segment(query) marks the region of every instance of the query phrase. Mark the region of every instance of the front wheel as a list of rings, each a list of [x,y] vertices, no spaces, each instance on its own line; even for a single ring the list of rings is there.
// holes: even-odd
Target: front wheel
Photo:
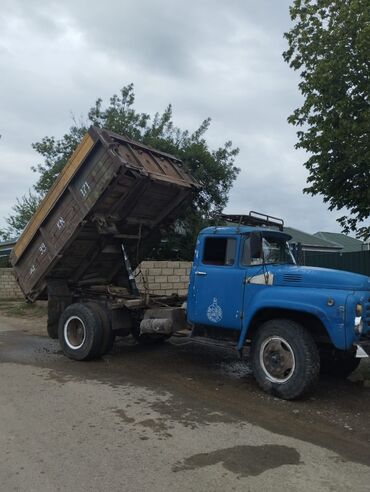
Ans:
[[[266,322],[260,326],[252,340],[251,359],[255,379],[263,390],[280,398],[290,400],[301,398],[311,390],[317,381],[320,369],[320,359],[316,344],[309,332],[300,324],[288,319],[274,319]]]

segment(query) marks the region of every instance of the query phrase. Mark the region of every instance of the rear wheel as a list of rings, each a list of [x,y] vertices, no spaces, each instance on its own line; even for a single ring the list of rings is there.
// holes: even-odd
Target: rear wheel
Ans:
[[[115,335],[111,327],[111,323],[108,312],[104,307],[97,303],[93,302],[86,304],[94,311],[96,315],[100,317],[100,319],[102,326],[102,340],[100,349],[99,354],[102,356],[109,352],[112,349],[115,338]]]
[[[60,318],[59,323],[58,336],[61,347],[64,353],[70,358],[76,360],[87,360],[92,359],[98,356],[100,351],[103,337],[103,331],[102,322],[99,315],[87,304],[76,303],[69,306],[65,309]]]
[[[285,319],[275,319],[266,322],[260,326],[252,341],[251,353],[253,373],[258,383],[263,390],[280,398],[290,400],[300,398],[310,391],[318,379],[320,364],[318,349],[310,333],[301,325],[291,320]]]
[[[342,351],[334,348],[329,350],[323,350],[320,352],[321,368],[321,373],[324,374],[339,378],[346,378],[360,365],[361,359],[355,357],[355,353],[351,351]]]

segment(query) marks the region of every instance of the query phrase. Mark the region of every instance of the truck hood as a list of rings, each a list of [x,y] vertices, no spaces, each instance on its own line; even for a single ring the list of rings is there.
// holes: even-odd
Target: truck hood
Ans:
[[[309,267],[290,265],[278,266],[268,268],[274,276],[273,285],[302,287],[325,288],[343,290],[370,290],[370,277],[345,271],[315,267]]]

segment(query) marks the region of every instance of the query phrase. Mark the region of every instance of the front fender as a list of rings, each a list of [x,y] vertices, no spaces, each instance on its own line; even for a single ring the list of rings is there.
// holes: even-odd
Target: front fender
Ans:
[[[255,316],[264,309],[284,309],[313,315],[321,321],[325,328],[331,341],[336,348],[341,349],[347,348],[346,344],[345,313],[346,300],[349,294],[348,291],[321,289],[269,286],[249,285],[246,289],[244,304],[244,315],[242,328],[238,344],[238,349],[242,348],[248,335],[248,331]],[[327,304],[329,299],[335,301],[331,307]]]

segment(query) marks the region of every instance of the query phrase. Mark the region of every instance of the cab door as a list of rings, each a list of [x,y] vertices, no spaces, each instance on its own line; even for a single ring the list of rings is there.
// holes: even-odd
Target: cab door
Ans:
[[[241,329],[243,299],[245,286],[244,281],[245,272],[238,266],[239,242],[239,237],[215,236],[204,236],[200,245],[200,257],[194,267],[194,317],[192,321],[196,323],[217,326],[234,329]]]

